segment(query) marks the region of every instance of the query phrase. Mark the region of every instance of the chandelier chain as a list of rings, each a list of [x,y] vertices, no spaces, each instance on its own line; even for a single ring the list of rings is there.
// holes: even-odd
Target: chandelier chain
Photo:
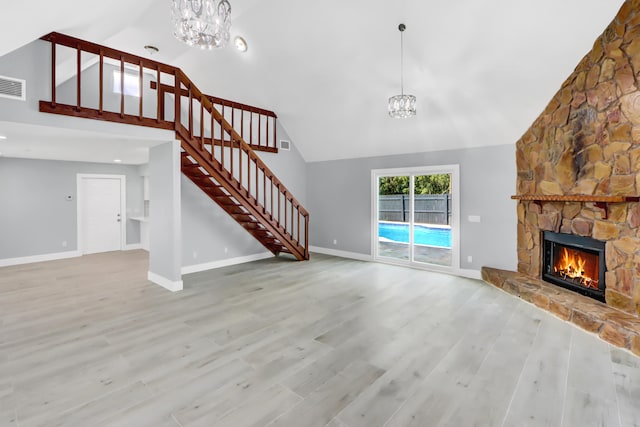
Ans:
[[[401,95],[404,95],[403,86],[403,77],[404,73],[403,58],[403,38],[404,26],[401,26],[400,29],[401,38],[400,42],[401,46]]]

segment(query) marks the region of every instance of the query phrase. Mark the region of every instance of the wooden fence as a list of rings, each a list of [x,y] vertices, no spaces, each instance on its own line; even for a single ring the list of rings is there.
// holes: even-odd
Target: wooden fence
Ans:
[[[424,195],[414,195],[414,201],[415,205],[414,214],[414,222],[426,224],[450,225],[451,215],[451,194]],[[388,221],[409,222],[411,213],[410,199],[410,195],[379,195],[378,215],[379,220]]]

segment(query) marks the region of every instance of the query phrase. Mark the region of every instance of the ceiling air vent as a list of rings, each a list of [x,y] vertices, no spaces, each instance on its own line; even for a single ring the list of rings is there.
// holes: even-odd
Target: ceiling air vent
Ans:
[[[284,140],[280,140],[279,148],[282,150],[289,151],[290,149],[290,141]]]
[[[0,76],[0,97],[5,98],[24,101],[26,100],[26,80],[17,79],[3,76]]]

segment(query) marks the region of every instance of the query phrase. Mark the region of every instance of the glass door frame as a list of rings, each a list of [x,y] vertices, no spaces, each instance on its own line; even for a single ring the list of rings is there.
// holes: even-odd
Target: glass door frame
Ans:
[[[408,266],[439,272],[456,273],[460,272],[460,207],[459,164],[451,165],[444,165],[417,167],[385,169],[375,169],[371,171],[372,194],[371,221],[371,252],[373,260],[378,262]],[[413,233],[409,232],[409,260],[402,260],[378,255],[378,238],[379,178],[393,176],[407,176],[411,177],[434,174],[449,174],[451,178],[451,211],[451,266],[445,266],[414,261]],[[414,225],[414,179],[410,179],[410,224]]]

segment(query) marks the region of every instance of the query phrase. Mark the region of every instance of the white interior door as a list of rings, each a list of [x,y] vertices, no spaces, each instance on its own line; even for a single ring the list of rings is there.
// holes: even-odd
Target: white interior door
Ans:
[[[113,251],[122,249],[123,234],[122,229],[123,224],[122,207],[123,196],[122,191],[122,178],[116,177],[82,177],[81,182],[81,229],[80,234],[82,241],[82,253],[86,254]]]

